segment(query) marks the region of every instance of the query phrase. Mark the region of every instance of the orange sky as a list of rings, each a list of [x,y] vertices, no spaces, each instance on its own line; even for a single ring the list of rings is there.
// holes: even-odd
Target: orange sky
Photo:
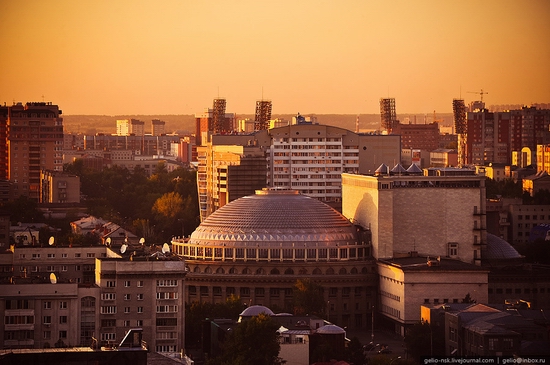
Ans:
[[[218,95],[227,99],[227,112],[253,114],[256,100],[263,98],[273,100],[273,113],[379,113],[379,97],[395,97],[397,113],[451,112],[453,98],[463,97],[467,103],[480,96],[469,92],[484,89],[487,104],[524,104],[550,102],[550,0],[405,1],[239,0],[159,0],[155,1],[115,0],[0,0],[0,102],[10,104],[14,101],[50,101],[59,105],[65,114],[200,114]]]

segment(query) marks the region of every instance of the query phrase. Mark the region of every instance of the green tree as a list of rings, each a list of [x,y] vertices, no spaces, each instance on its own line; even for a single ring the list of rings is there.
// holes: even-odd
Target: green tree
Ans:
[[[321,285],[309,279],[298,279],[294,285],[293,290],[293,298],[294,314],[299,315],[303,315],[307,314],[320,316],[324,315],[326,306],[323,294],[323,289]]]
[[[279,324],[269,316],[262,313],[238,324],[223,346],[223,354],[219,357],[212,359],[207,362],[208,365],[274,365],[281,364],[284,362],[278,356],[280,349],[279,336],[278,332]]]

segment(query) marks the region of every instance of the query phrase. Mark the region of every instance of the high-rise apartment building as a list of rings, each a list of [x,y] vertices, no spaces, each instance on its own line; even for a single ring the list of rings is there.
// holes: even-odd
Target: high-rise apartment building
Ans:
[[[538,109],[534,106],[529,107],[524,107],[520,109],[510,111],[510,133],[511,139],[510,143],[512,151],[520,151],[527,146],[534,155],[538,144],[550,143],[550,133],[549,129],[550,125],[550,109]]]
[[[166,133],[165,126],[166,123],[165,122],[158,119],[153,119],[151,123],[151,134],[154,136],[160,136]]]
[[[127,119],[123,120],[117,120],[117,136],[128,136],[132,135],[139,136],[144,136],[144,122],[139,120],[133,119]]]
[[[249,195],[253,195],[255,191],[266,187],[267,164],[265,151],[259,147],[234,145],[215,145],[208,143],[204,146],[197,147],[198,165],[198,193],[201,222],[217,209],[238,198]]]
[[[511,160],[511,150],[510,146],[511,136],[511,125],[510,112],[489,112],[486,108],[471,112],[467,112],[465,164],[484,165],[491,163],[500,163],[509,164]]]
[[[391,134],[401,135],[401,144],[403,149],[417,149],[430,152],[439,148],[439,135],[440,137],[439,125],[436,121],[428,124],[403,124],[398,122],[393,125],[393,128]]]
[[[254,126],[254,130],[263,130],[269,128],[269,121],[271,120],[272,104],[271,100],[258,100],[256,102],[255,117],[254,121],[255,125]]]
[[[1,175],[13,183],[15,197],[23,195],[38,201],[40,186],[40,171],[44,169],[62,171],[63,167],[63,127],[60,108],[49,102],[29,102],[24,105],[20,102],[8,107],[2,107],[0,117],[0,164]]]

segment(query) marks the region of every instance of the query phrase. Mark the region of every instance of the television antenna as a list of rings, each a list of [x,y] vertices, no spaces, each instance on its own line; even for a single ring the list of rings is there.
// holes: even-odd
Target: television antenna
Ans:
[[[51,273],[50,276],[50,280],[51,284],[56,284],[57,282],[57,278],[55,274],[53,273]]]
[[[162,253],[168,253],[170,252],[170,248],[168,244],[166,243],[164,243],[162,247]]]

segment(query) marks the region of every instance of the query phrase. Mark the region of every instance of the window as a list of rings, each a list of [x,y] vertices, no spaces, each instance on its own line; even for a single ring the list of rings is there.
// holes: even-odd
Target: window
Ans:
[[[452,243],[448,243],[448,256],[451,257],[457,257],[458,255],[458,243],[454,242],[450,242]]]
[[[144,298],[144,294],[137,294],[137,300],[143,300]]]
[[[115,314],[117,313],[117,309],[116,306],[102,306],[100,310],[100,313],[103,314]]]
[[[138,327],[142,327],[143,325],[143,320],[138,320],[137,319],[136,324]]]
[[[126,327],[130,327],[130,321],[128,320],[124,320],[123,322],[123,326]]]
[[[60,307],[58,308],[63,309],[67,309],[68,305],[69,304],[65,301],[62,301],[58,304],[60,304]]]
[[[52,324],[51,323],[51,316],[44,316],[43,319],[43,324],[48,325]]]
[[[143,313],[143,307],[139,306],[137,308],[137,312],[139,313]]]
[[[52,302],[50,301],[44,301],[43,304],[43,308],[46,309],[51,309],[52,307]]]
[[[124,287],[130,287],[131,286],[131,282],[129,281],[124,281]]]
[[[116,281],[107,281],[106,283],[106,287],[111,288],[112,288],[116,287]]]
[[[43,339],[47,340],[51,339],[51,331],[44,331],[43,334]]]
[[[131,300],[131,295],[129,294],[124,294],[124,300]]]
[[[87,258],[94,258],[95,257],[95,253],[87,253]]]
[[[66,265],[62,265],[61,267],[61,271],[64,272],[68,271],[68,266]]]
[[[80,258],[81,256],[81,254],[79,253],[75,253],[74,257],[76,258]]]
[[[137,287],[138,286],[139,287],[143,287],[144,286],[144,282],[145,281],[142,280],[138,281]]]
[[[62,324],[67,324],[68,320],[68,317],[66,316],[60,316],[59,319],[59,323]]]
[[[116,293],[102,293],[101,298],[103,300],[116,300]]]
[[[124,307],[124,313],[128,314],[129,312],[130,314],[130,307]]]
[[[112,341],[116,340],[116,334],[114,333],[102,333],[101,336],[101,340],[104,341]]]
[[[66,339],[67,337],[67,331],[65,330],[61,330],[63,331],[59,331],[59,338],[62,339]]]

